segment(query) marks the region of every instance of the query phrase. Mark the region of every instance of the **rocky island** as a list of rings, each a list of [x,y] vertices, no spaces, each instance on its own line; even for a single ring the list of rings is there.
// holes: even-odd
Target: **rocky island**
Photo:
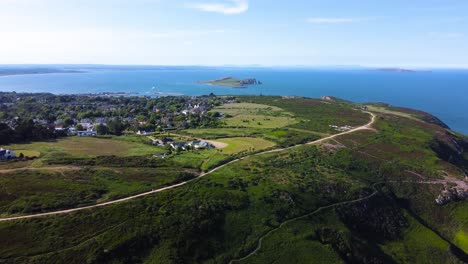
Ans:
[[[200,84],[205,84],[219,86],[225,86],[235,88],[247,88],[247,86],[252,85],[261,85],[262,83],[254,78],[240,79],[235,78],[231,77],[225,77],[214,80],[206,81],[202,81],[196,82]]]

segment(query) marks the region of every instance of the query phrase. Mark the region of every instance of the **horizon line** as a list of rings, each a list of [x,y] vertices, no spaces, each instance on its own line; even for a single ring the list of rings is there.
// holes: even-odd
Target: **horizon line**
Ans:
[[[0,67],[5,66],[103,66],[116,67],[120,66],[133,67],[208,67],[226,67],[241,68],[245,67],[266,68],[361,68],[384,69],[405,69],[409,70],[424,69],[451,69],[468,70],[468,65],[429,65],[425,66],[419,65],[370,65],[348,64],[304,64],[290,65],[246,64],[215,64],[211,65],[207,64],[206,65],[200,64],[124,64],[102,63],[0,63]]]

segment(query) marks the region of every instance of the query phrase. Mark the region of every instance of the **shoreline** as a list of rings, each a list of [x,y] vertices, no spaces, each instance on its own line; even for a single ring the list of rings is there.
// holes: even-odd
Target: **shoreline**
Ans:
[[[17,76],[34,75],[42,75],[51,74],[55,74],[80,73],[86,73],[86,71],[58,71],[56,72],[40,72],[22,73],[0,73],[0,77]]]

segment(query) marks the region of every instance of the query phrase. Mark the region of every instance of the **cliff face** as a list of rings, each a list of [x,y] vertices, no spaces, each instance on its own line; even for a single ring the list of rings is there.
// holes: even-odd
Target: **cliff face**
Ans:
[[[370,104],[378,107],[382,107],[392,111],[404,113],[409,114],[425,122],[432,124],[434,124],[446,129],[450,129],[450,127],[438,118],[435,116],[429,113],[422,111],[404,107],[393,106],[389,104],[385,103],[372,103]]]
[[[450,129],[450,127],[438,118],[430,114],[424,112],[420,112],[422,113],[421,119],[426,122],[429,123],[435,124],[441,127],[448,129]]]
[[[435,116],[426,112],[407,108],[401,107],[392,107],[398,111],[408,113],[414,115],[423,121],[424,121],[428,123],[434,124],[446,129],[450,129],[450,127],[438,118]]]
[[[448,131],[444,133],[441,132],[436,134],[430,145],[432,150],[437,153],[438,157],[461,168],[468,173],[468,139],[464,137],[460,136]]]

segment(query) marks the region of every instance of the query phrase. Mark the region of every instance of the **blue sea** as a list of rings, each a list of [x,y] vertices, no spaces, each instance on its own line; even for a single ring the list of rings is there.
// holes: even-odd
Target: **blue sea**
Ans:
[[[401,72],[381,71],[369,69],[316,69],[294,68],[205,68],[201,67],[187,68],[168,68],[157,69],[92,69],[82,73],[69,73],[7,76],[0,77],[0,91],[33,92],[49,92],[57,94],[93,93],[110,92],[134,92],[139,94],[152,96],[161,95],[203,95],[211,93],[219,95],[233,95],[250,94],[303,96],[310,97],[333,96],[357,102],[384,102],[397,106],[408,107],[425,111],[435,115],[450,126],[454,130],[468,134],[468,71],[458,70],[439,70],[415,72]],[[243,89],[238,89],[196,84],[197,81],[210,80],[228,76],[243,78],[255,78],[264,84]]]

